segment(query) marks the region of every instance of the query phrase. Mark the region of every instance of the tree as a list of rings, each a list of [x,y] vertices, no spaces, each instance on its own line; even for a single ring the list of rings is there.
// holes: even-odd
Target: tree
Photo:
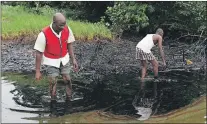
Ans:
[[[160,27],[164,28],[165,31],[168,32],[167,36],[177,37],[182,36],[188,34],[201,34],[205,35],[207,34],[206,29],[206,2],[202,1],[191,1],[187,2],[181,1],[172,1],[170,2],[149,2],[149,7],[147,13],[148,18],[149,16],[149,21],[150,25],[148,26],[149,32],[156,30],[156,28]]]
[[[142,28],[143,28],[150,24],[148,22],[149,20],[145,13],[147,6],[147,4],[143,4],[140,2],[128,2],[124,1],[126,2],[115,2],[114,6],[112,7],[108,7],[106,11],[106,13],[108,17],[111,22],[111,27],[112,31],[116,33],[120,37],[121,37],[124,31],[131,30],[134,26],[137,31],[139,31],[141,27]]]

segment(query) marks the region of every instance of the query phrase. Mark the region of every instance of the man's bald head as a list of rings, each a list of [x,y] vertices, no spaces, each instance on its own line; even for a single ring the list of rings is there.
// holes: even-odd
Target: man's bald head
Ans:
[[[66,20],[64,15],[61,13],[55,13],[53,16],[53,22],[61,20],[59,21],[65,21]]]
[[[156,34],[161,35],[159,36],[163,36],[164,32],[163,29],[159,28],[156,30]]]
[[[65,16],[61,13],[55,13],[53,16],[53,29],[57,31],[58,32],[62,31],[63,29],[66,24],[66,20]]]

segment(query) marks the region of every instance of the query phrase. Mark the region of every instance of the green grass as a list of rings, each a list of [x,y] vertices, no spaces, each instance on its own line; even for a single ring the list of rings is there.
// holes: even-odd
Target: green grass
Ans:
[[[25,74],[17,73],[11,72],[13,73],[7,72],[3,73],[2,72],[2,76],[6,77],[6,80],[13,81],[15,81],[19,84],[17,85],[25,85],[34,86],[41,87],[45,87],[49,86],[48,80],[46,76],[43,75],[41,80],[40,81],[36,81],[35,79],[35,75],[33,74]]]
[[[2,39],[6,39],[13,38],[17,37],[21,35],[25,35],[24,36],[29,34],[36,35],[41,31],[41,29],[50,24],[52,20],[52,14],[56,11],[52,11],[52,9],[51,8],[48,12],[46,8],[43,12],[45,12],[44,13],[40,15],[33,13],[21,6],[14,6],[16,7],[9,6],[5,6],[5,5],[1,7],[2,11],[2,21],[1,19],[2,25]],[[96,37],[104,38],[108,39],[112,39],[112,36],[111,31],[102,24],[98,23],[92,23],[77,21],[71,20],[67,20],[68,25],[70,26],[77,40],[93,40],[95,36]]]
[[[204,123],[206,121],[204,117],[205,115],[206,117],[206,96],[202,96],[191,104],[187,106],[180,109],[176,110],[170,114],[168,115],[157,117],[152,117],[148,120],[144,122],[146,123]]]

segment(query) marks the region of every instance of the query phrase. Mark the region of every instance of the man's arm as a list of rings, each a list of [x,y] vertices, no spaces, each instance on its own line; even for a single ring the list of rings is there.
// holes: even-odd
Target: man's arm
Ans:
[[[70,56],[70,57],[72,60],[73,62],[75,59],[74,52],[73,51],[73,47],[72,43],[68,43],[67,48],[68,46],[68,52]]]
[[[73,48],[72,43],[68,43],[68,47],[67,45],[68,49],[68,51],[69,55],[72,60],[73,66],[74,71],[77,72],[78,70],[78,65],[76,60],[75,57],[73,50]]]
[[[68,52],[73,64],[73,68],[75,72],[76,71],[77,73],[78,69],[78,65],[73,51],[73,45],[72,44],[75,40],[75,38],[71,29],[68,27],[70,35],[69,33],[69,35],[67,49],[68,47]]]
[[[37,50],[36,51],[36,73],[40,73],[40,70],[42,58],[43,53]]]
[[[158,45],[160,54],[162,58],[163,64],[166,65],[165,59],[165,55],[163,51],[162,42],[162,37],[158,35]]]
[[[35,51],[36,55],[36,59],[35,63],[36,69],[36,75],[35,76],[38,81],[41,77],[41,73],[40,70],[41,64],[43,53],[45,49],[46,43],[45,37],[42,31],[41,34],[40,32],[35,43],[34,49],[37,51]]]

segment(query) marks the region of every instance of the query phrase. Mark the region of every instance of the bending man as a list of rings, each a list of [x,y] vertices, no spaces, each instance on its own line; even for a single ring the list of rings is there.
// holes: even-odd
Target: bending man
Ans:
[[[154,78],[156,79],[158,76],[158,63],[156,59],[152,53],[151,50],[151,48],[157,44],[158,45],[161,56],[162,57],[163,65],[166,66],[166,64],[163,50],[162,45],[163,30],[159,28],[156,32],[155,34],[148,34],[137,44],[136,49],[136,59],[140,60],[141,62],[142,69],[141,74],[141,89],[143,89],[144,85],[144,79],[146,75],[147,69],[147,61],[150,61],[151,65],[152,63],[154,74]]]

